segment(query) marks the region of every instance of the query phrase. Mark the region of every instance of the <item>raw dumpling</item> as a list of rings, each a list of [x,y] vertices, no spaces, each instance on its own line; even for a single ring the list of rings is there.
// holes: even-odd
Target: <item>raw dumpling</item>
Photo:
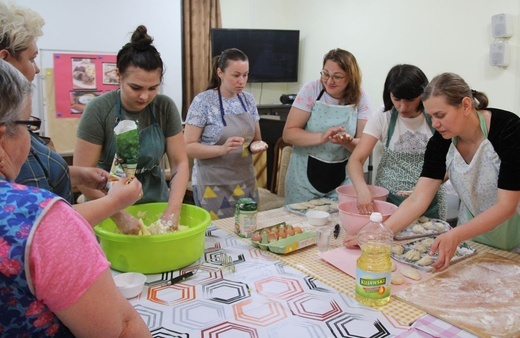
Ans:
[[[424,266],[428,266],[432,264],[433,263],[433,259],[432,256],[428,255],[426,255],[417,261],[418,266],[419,265]]]
[[[416,261],[420,259],[421,258],[421,254],[419,251],[412,249],[405,253],[403,257],[408,260],[411,261]]]
[[[410,267],[404,267],[400,269],[401,274],[406,277],[414,280],[418,280],[422,279],[422,277],[420,273],[417,269]]]
[[[426,247],[429,248],[430,248],[433,243],[434,239],[434,238],[429,237],[431,238],[427,238],[421,241],[421,244]]]
[[[392,259],[392,266],[391,271],[393,272],[397,270],[397,267],[394,261]]]
[[[404,279],[402,275],[398,272],[393,272],[391,275],[391,284],[397,285],[401,285],[404,284]]]
[[[414,249],[421,253],[424,253],[428,251],[428,247],[423,244],[421,243],[423,242],[418,242],[414,244]]]
[[[401,245],[393,245],[391,249],[392,253],[399,255],[403,254],[404,252],[404,247]]]
[[[435,228],[434,224],[430,221],[429,221],[422,223],[422,227],[427,230],[434,230]]]
[[[445,231],[446,227],[445,229],[445,224],[444,224],[440,222],[435,222],[434,225],[434,229],[440,232],[443,231]]]
[[[422,217],[419,217],[417,221],[420,223],[424,223],[429,221],[429,218],[425,216],[420,216]]]
[[[411,229],[413,233],[421,234],[425,233],[425,230],[422,225],[418,224],[417,224]]]

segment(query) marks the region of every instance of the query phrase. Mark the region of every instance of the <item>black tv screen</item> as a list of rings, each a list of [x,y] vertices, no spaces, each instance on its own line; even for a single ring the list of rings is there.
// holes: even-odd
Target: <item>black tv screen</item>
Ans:
[[[241,50],[248,56],[249,62],[249,76],[248,81],[253,82],[298,82],[298,74],[299,38],[299,30],[280,30],[258,29],[211,29],[212,57],[219,55],[226,49],[231,48],[237,48]]]

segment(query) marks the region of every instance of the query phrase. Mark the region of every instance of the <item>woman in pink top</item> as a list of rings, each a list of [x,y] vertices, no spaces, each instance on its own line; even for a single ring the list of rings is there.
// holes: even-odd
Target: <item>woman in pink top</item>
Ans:
[[[148,328],[134,308],[120,293],[114,283],[107,261],[96,240],[90,225],[61,198],[46,190],[13,183],[29,151],[31,141],[27,127],[39,127],[39,121],[30,120],[31,98],[32,87],[25,77],[9,63],[0,59],[0,220],[0,308],[0,328],[4,336],[110,337],[151,337]],[[135,203],[142,191],[140,183],[136,180],[127,183],[125,179],[121,179],[102,202],[111,204],[115,211]]]

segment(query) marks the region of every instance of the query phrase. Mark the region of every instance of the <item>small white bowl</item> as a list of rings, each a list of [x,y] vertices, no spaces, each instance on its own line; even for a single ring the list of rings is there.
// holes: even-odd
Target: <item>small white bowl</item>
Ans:
[[[130,299],[138,296],[142,291],[147,278],[144,274],[139,273],[135,272],[129,272],[123,273],[115,276],[114,281],[116,285],[125,298]]]
[[[330,214],[328,212],[315,210],[311,210],[306,212],[306,214],[307,220],[310,225],[319,226],[326,225],[329,219]]]

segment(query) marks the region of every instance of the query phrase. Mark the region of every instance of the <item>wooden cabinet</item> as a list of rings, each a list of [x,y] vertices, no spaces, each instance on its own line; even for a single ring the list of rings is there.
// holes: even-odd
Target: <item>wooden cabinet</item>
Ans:
[[[267,188],[271,187],[271,183],[273,175],[274,147],[278,139],[282,136],[283,130],[287,116],[292,105],[281,105],[261,105],[257,106],[260,117],[260,123],[259,121],[263,141],[267,143],[269,147],[267,151]]]

